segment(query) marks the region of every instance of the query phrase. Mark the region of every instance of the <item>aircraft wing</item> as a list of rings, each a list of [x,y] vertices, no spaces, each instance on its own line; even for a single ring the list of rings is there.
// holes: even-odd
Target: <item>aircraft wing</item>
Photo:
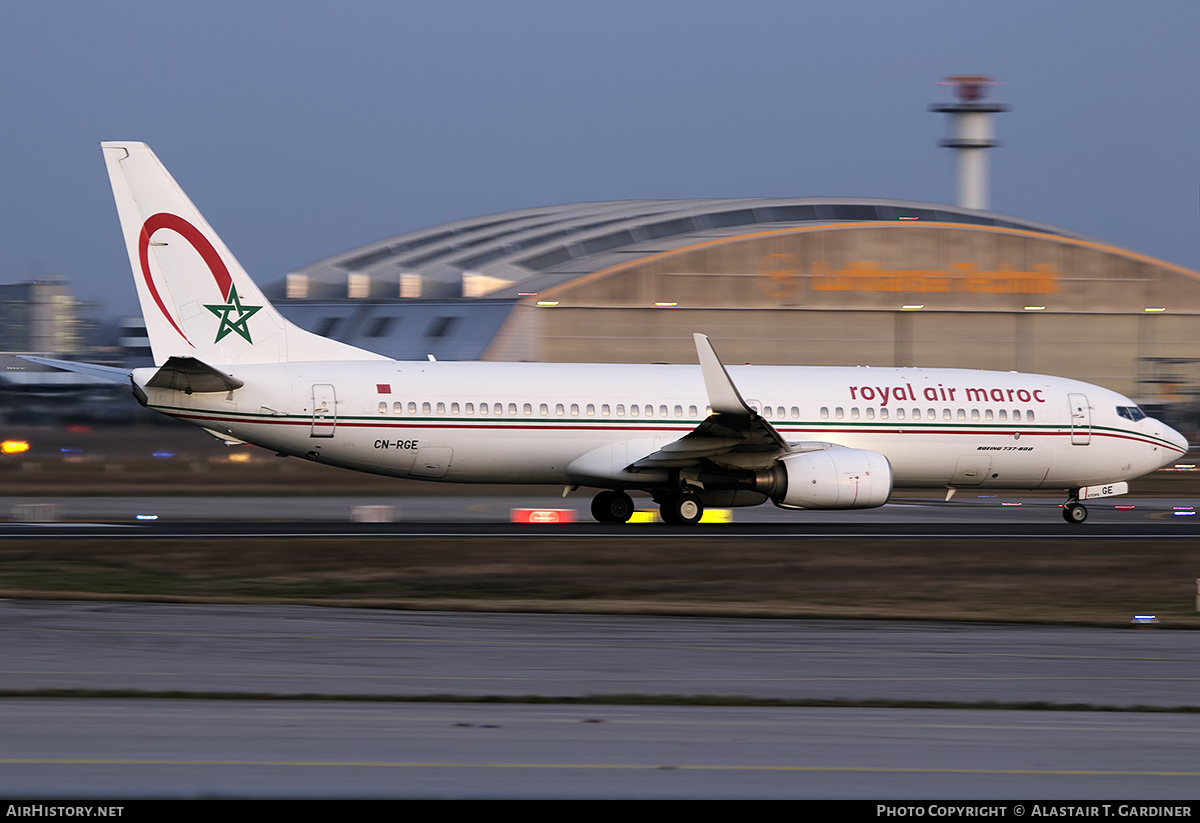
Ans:
[[[630,465],[629,469],[640,470],[651,468],[687,467],[706,459],[746,468],[768,465],[782,453],[791,452],[791,446],[771,424],[747,405],[720,360],[706,335],[695,333],[694,338],[712,413],[691,432]]]
[[[16,355],[20,358],[35,363],[71,372],[79,373],[109,382],[129,385],[131,371],[127,369],[73,361],[60,360],[30,355]]]

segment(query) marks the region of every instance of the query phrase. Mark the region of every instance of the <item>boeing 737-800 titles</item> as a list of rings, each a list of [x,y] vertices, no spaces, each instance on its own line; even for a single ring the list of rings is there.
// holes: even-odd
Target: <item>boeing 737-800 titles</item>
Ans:
[[[398,361],[299,329],[275,310],[145,143],[113,142],[102,146],[156,366],[133,371],[37,358],[42,362],[127,383],[144,406],[208,430],[216,436],[335,466],[390,476],[465,483],[555,484],[599,489],[590,508],[599,522],[625,522],[634,510],[629,491],[649,493],[669,523],[696,523],[706,506],[749,506],[769,501],[784,508],[827,509],[869,508],[883,505],[895,487],[1063,489],[1068,523],[1086,520],[1085,499],[1126,493],[1128,481],[1167,464],[1189,449],[1184,438],[1114,391],[1073,380],[1042,375],[946,369],[724,366],[706,336],[694,334],[699,366]]]

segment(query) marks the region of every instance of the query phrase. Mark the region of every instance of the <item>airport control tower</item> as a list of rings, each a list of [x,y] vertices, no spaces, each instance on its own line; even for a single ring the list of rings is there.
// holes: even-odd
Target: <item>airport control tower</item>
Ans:
[[[988,77],[976,75],[954,75],[946,78],[941,84],[953,86],[959,102],[950,104],[934,104],[930,110],[950,114],[950,138],[941,142],[942,146],[956,149],[956,205],[965,208],[983,210],[988,208],[988,179],[986,150],[999,144],[993,139],[992,114],[1009,110],[1006,105],[982,101],[989,85],[995,85]]]

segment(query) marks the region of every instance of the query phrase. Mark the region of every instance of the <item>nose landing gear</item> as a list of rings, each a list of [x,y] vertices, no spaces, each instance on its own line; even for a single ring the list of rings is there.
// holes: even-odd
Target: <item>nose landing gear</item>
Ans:
[[[1086,521],[1088,514],[1086,507],[1078,502],[1077,492],[1073,492],[1071,498],[1062,506],[1062,514],[1065,521],[1071,524],[1079,524]]]

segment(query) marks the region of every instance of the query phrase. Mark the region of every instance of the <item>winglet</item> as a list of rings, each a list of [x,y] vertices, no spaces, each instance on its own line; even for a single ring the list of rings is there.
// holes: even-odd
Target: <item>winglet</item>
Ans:
[[[729,376],[706,335],[699,333],[693,335],[710,405],[714,413],[720,413],[753,416],[753,412],[747,405]]]

